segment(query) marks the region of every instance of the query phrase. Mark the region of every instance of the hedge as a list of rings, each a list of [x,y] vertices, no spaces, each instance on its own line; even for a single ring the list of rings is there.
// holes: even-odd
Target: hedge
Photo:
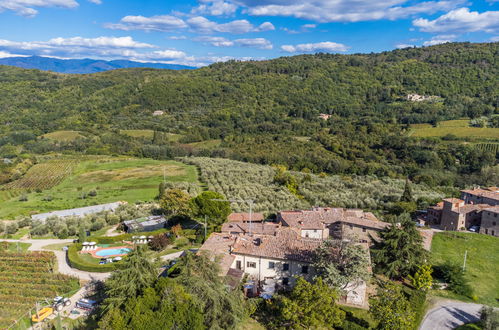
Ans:
[[[100,265],[96,265],[86,262],[80,258],[79,251],[82,247],[80,243],[76,244],[70,245],[67,252],[67,256],[70,266],[77,269],[90,272],[110,272],[118,268],[118,265],[114,263]]]

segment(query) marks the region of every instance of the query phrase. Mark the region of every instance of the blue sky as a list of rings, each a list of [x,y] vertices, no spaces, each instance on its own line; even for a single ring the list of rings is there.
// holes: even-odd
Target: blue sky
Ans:
[[[307,53],[324,52],[341,53],[376,52],[411,46],[425,46],[452,41],[488,42],[499,41],[499,0],[422,0],[192,0],[188,1],[154,0],[0,0],[0,57],[35,55],[68,58],[127,59],[141,61],[170,63],[200,66],[230,59],[265,59]]]

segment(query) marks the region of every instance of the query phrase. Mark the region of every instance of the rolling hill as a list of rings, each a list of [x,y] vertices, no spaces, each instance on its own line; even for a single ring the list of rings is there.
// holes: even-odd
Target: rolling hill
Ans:
[[[145,68],[168,69],[174,70],[191,69],[195,69],[193,67],[171,64],[137,62],[125,60],[114,60],[110,61],[90,59],[63,59],[35,56],[31,56],[29,57],[16,57],[0,58],[0,65],[6,65],[29,69],[37,69],[45,71],[51,71],[60,73],[75,74],[87,74],[126,68]]]

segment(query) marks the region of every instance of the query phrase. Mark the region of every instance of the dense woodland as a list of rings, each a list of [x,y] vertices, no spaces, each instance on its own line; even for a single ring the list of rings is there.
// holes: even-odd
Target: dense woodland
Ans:
[[[483,150],[461,141],[448,141],[438,138],[412,138],[407,135],[408,124],[437,122],[448,119],[490,117],[499,113],[499,43],[450,43],[430,47],[402,49],[383,53],[346,55],[322,54],[285,57],[267,61],[218,63],[201,69],[177,71],[149,69],[126,69],[88,75],[68,75],[0,66],[0,156],[12,159],[12,163],[2,164],[2,173],[12,173],[1,179],[4,183],[27,168],[30,155],[57,152],[97,154],[123,154],[161,159],[192,155],[228,158],[263,164],[282,164],[293,170],[317,173],[371,175],[381,177],[406,178],[433,186],[442,185],[496,184],[498,155],[496,151]],[[82,137],[72,141],[55,141],[39,137],[44,134],[59,130],[79,131]],[[152,139],[133,138],[119,133],[121,129],[150,129],[156,131]],[[430,101],[412,102],[405,100],[408,93],[437,96]],[[215,140],[222,142],[211,148],[195,147],[188,143]],[[320,113],[333,115],[328,121],[317,118]],[[181,134],[180,140],[173,140],[167,133]],[[163,116],[151,116],[155,110],[165,111]]]

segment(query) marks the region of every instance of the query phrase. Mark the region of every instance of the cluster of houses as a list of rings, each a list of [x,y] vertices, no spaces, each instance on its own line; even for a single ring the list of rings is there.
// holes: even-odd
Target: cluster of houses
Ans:
[[[479,231],[478,233],[499,237],[499,187],[490,187],[488,188],[477,188],[469,190],[461,190],[461,199],[453,198],[448,198],[427,210],[426,223],[431,226],[438,226],[440,229],[454,231],[466,230]]]
[[[297,276],[302,276],[310,281],[315,274],[312,264],[314,252],[324,240],[330,238],[354,240],[364,248],[368,257],[371,237],[376,237],[379,231],[390,224],[378,220],[372,213],[354,209],[332,208],[314,208],[310,210],[283,211],[278,213],[276,221],[266,222],[262,214],[252,214],[251,221],[248,214],[234,214],[229,217],[229,221],[222,226],[221,233],[212,233],[200,249],[200,251],[206,251],[219,259],[222,275],[229,277],[229,281],[242,278],[245,273],[253,281],[263,294],[269,294],[265,290],[272,292],[277,287],[293,287]],[[357,281],[349,284],[344,295],[340,299],[343,303],[361,306],[366,306],[366,284],[362,281]]]

